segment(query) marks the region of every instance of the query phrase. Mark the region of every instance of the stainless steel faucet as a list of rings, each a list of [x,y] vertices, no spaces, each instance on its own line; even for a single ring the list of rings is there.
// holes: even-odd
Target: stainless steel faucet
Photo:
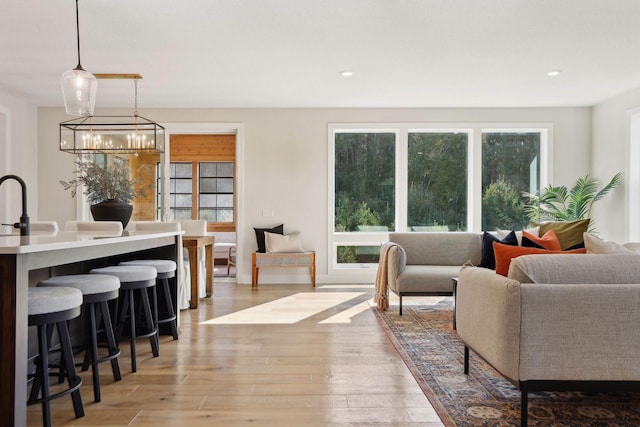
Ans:
[[[4,225],[9,225],[14,227],[20,229],[20,236],[30,236],[30,221],[27,212],[27,191],[25,182],[19,177],[15,175],[6,175],[0,178],[0,187],[3,182],[9,179],[15,180],[20,184],[22,193],[22,213],[20,218],[20,222],[12,224],[1,224]]]

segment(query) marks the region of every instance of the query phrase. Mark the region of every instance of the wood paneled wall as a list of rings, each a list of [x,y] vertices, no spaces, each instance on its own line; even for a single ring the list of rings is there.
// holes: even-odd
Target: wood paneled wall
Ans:
[[[235,162],[235,135],[174,135],[173,133],[170,137],[170,155],[171,161],[202,161]]]

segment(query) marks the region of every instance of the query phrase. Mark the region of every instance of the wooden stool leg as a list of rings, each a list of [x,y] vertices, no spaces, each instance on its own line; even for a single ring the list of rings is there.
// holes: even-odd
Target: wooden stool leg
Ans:
[[[170,291],[169,282],[167,278],[162,279],[162,284],[165,298],[165,303],[167,310],[168,314],[168,318],[174,319],[169,322],[172,334],[173,339],[176,340],[178,339],[178,333],[176,323],[176,317],[172,302]]]
[[[88,304],[89,312],[89,318],[91,338],[91,347],[87,350],[87,354],[90,354],[90,359],[92,374],[94,393],[94,402],[101,402],[100,384],[99,377],[98,357],[97,334],[97,324],[98,320],[96,316],[95,304],[92,303]]]
[[[101,301],[100,306],[104,328],[106,337],[109,356],[114,356],[120,352],[117,346],[114,336],[114,331],[111,323],[111,319],[107,301]],[[112,370],[115,381],[121,381],[121,376],[118,359],[117,357],[112,357],[111,362]]]
[[[146,289],[142,289],[141,295],[143,304],[143,308],[147,326],[149,330],[154,329],[155,325],[155,320],[151,310],[151,306],[149,300],[149,296]],[[153,355],[155,357],[159,357],[159,350],[157,328],[156,329],[156,333],[149,337]],[[155,287],[152,288],[155,290]]]
[[[76,372],[72,351],[72,346],[70,337],[66,322],[62,321],[57,324],[61,348],[68,379],[69,387],[73,387],[78,383],[81,383],[81,379]],[[79,385],[78,386],[71,394],[76,419],[84,416],[84,412]]]
[[[38,334],[40,358],[40,365],[38,366],[39,376],[39,383],[42,389],[42,400],[43,424],[45,426],[51,426],[50,395],[49,391],[48,364],[48,353],[49,349],[46,329],[46,325],[38,325]],[[37,399],[37,391],[34,397],[34,399]],[[34,388],[36,385],[34,382]]]

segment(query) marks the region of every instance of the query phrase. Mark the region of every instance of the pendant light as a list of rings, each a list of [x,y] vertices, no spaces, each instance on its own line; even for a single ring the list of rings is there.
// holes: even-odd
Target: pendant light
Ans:
[[[76,0],[76,19],[77,41],[77,49],[78,63],[76,67],[63,73],[61,80],[65,107],[67,114],[78,116],[89,116],[93,114],[95,105],[97,86],[97,80],[93,75],[82,68],[80,60],[79,14],[78,13],[78,0]]]

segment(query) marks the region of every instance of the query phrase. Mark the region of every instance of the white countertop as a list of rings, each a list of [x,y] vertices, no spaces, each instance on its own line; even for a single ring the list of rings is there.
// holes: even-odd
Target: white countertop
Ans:
[[[179,231],[163,232],[123,232],[123,234],[115,236],[103,233],[89,232],[63,231],[59,231],[51,234],[34,234],[30,236],[8,235],[0,235],[0,254],[20,254],[33,253],[72,248],[96,246],[101,245],[106,243],[113,244],[120,242],[128,242],[138,240],[146,240],[150,238],[173,236],[184,233]]]

